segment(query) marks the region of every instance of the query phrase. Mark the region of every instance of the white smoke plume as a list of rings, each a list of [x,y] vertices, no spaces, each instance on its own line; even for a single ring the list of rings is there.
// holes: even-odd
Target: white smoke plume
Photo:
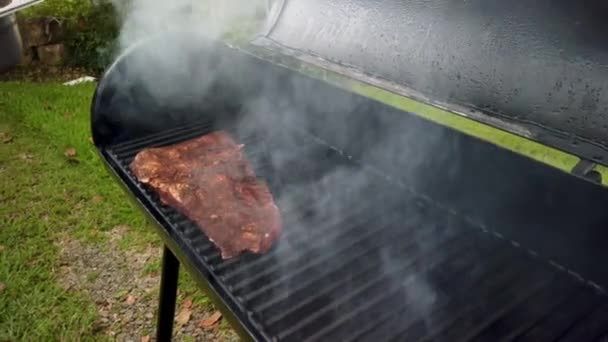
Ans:
[[[198,32],[210,38],[218,38],[229,31],[237,29],[244,22],[253,20],[260,12],[266,9],[266,0],[252,0],[248,1],[236,0],[174,0],[170,1],[156,0],[131,0],[127,1],[111,0],[121,15],[121,28],[119,44],[122,51],[138,42],[166,32]],[[163,51],[168,56],[179,51]]]
[[[289,173],[312,174],[306,182],[299,183],[286,179],[276,199],[283,211],[296,211],[306,207],[316,214],[319,226],[327,220],[355,217],[363,210],[376,211],[377,218],[354,233],[365,234],[390,222],[382,210],[384,205],[393,205],[399,187],[383,186],[381,193],[374,193],[379,176],[350,166],[336,165],[306,165],[306,153],[322,159],[318,149],[301,146],[294,135],[288,134],[281,135],[281,125],[305,129],[320,124],[309,120],[296,105],[327,114],[324,119],[324,130],[334,153],[341,154],[343,159],[353,158],[348,150],[348,139],[356,139],[360,149],[355,158],[380,168],[391,164],[406,166],[392,172],[411,180],[426,171],[420,169],[425,155],[406,133],[413,128],[396,126],[381,122],[369,127],[370,134],[353,137],[353,131],[362,128],[357,123],[335,120],[337,114],[359,110],[359,104],[341,101],[319,92],[315,87],[287,78],[283,84],[276,84],[276,79],[259,79],[257,95],[247,97],[239,110],[252,115],[250,119],[240,122],[237,129],[243,132],[254,130],[260,123],[277,125],[271,131],[276,149],[271,149],[269,158],[273,168],[288,177]],[[148,101],[160,106],[177,103],[182,107],[202,108],[199,103],[214,83],[220,69],[230,82],[246,82],[248,75],[260,76],[239,66],[227,67],[222,60],[214,62],[201,58],[201,43],[195,39],[219,39],[246,22],[254,21],[257,15],[266,8],[266,1],[224,0],[207,1],[195,0],[133,0],[127,3],[114,0],[123,21],[118,44],[122,53],[143,41],[160,36],[170,40],[157,39],[147,48],[131,58],[121,79],[117,83],[128,88],[128,84],[140,84],[149,96]],[[278,259],[292,260],[295,251],[311,250],[316,254],[312,262],[335,250],[347,239],[355,240],[364,235],[338,236],[335,229],[320,237],[308,222],[291,222],[289,234],[297,238],[283,240],[276,252]],[[392,276],[383,285],[402,294],[404,303],[415,302],[414,310],[419,314],[427,314],[437,298],[432,286],[422,274],[414,283]],[[339,272],[344,258],[353,257],[341,255],[314,268],[301,269],[301,274],[327,273],[324,281],[316,285],[330,288],[341,281],[345,290],[365,290],[361,282],[349,281],[357,274],[345,275],[339,279],[332,279],[331,274]],[[371,254],[358,268],[372,274],[383,272],[389,275],[400,269],[402,260],[388,256],[388,251],[382,250]],[[159,111],[159,114],[126,112],[122,115],[140,115],[128,119],[146,122],[171,122],[173,113]],[[281,283],[273,296],[288,297],[301,286],[301,282]],[[418,231],[424,231],[428,222],[417,222],[409,241],[424,249],[426,241],[418,241]],[[423,147],[437,146],[441,137],[426,136],[419,145]],[[269,269],[262,270],[272,275],[267,279],[252,273],[260,281],[275,282],[281,277]],[[288,267],[283,271],[293,273],[298,264],[280,263],[271,267]],[[342,289],[327,290],[327,297],[342,295]],[[279,97],[277,88],[292,96],[288,99]],[[358,308],[344,304],[343,309],[354,313]],[[405,202],[402,209],[406,212],[415,206]],[[364,207],[366,200],[371,208]]]

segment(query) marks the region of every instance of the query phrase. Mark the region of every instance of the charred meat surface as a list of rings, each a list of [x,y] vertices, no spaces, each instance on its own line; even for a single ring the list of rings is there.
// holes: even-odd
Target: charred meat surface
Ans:
[[[242,145],[238,145],[229,134],[223,131],[217,131],[171,146],[144,149],[136,155],[130,166],[139,181],[149,186],[158,194],[163,203],[174,208],[196,223],[212,242],[219,248],[224,259],[237,256],[243,252],[264,253],[268,251],[281,232],[282,226],[279,210],[268,187],[264,182],[257,179],[252,167],[242,151]]]

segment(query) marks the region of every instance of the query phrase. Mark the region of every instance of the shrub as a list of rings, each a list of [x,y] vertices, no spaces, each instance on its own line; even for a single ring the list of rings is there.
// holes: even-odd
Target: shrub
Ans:
[[[68,21],[66,28],[66,42],[69,52],[69,60],[73,65],[80,66],[98,72],[102,70],[111,63],[116,46],[116,39],[118,35],[119,27],[118,19],[113,6],[109,2],[105,2],[91,6],[88,11],[80,15],[76,21]]]

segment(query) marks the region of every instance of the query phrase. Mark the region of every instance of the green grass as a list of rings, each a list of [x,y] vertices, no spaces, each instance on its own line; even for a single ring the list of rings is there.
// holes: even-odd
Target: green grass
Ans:
[[[104,168],[96,153],[90,140],[89,111],[94,85],[90,84],[68,87],[58,84],[6,82],[0,84],[0,122],[11,122],[26,135],[30,135],[38,142],[42,142],[52,154],[65,160],[64,151],[69,148],[75,148],[78,163],[64,163],[62,171],[73,177],[73,181],[58,188],[50,188],[47,192],[59,191],[70,192],[81,201],[89,201],[88,205],[81,205],[78,211],[71,210],[73,217],[66,217],[67,223],[73,226],[75,236],[94,240],[102,238],[98,231],[108,230],[117,225],[128,225],[140,234],[136,240],[140,242],[142,237],[149,243],[155,236],[149,232],[146,221],[133,205],[126,201],[124,192],[118,187]],[[22,177],[34,177],[30,172]],[[50,173],[42,170],[44,174]]]
[[[95,306],[86,297],[65,291],[57,285],[53,269],[57,267],[56,260],[58,251],[54,243],[59,230],[74,231],[81,228],[77,212],[87,200],[78,194],[70,180],[79,174],[72,167],[66,167],[66,163],[56,149],[35,137],[27,130],[4,123],[0,128],[4,132],[9,132],[15,140],[9,144],[0,144],[0,160],[2,171],[0,187],[0,242],[5,248],[0,254],[0,282],[6,283],[6,288],[0,295],[0,340],[36,341],[54,339],[74,340],[86,336],[93,337],[91,330],[96,314]]]
[[[90,299],[77,293],[64,291],[58,284],[56,271],[58,252],[55,242],[64,234],[102,247],[108,236],[104,233],[121,224],[131,227],[119,243],[120,248],[135,250],[154,244],[161,246],[161,242],[139,209],[132,205],[127,196],[106,171],[90,142],[89,111],[94,85],[86,84],[71,87],[50,83],[0,82],[0,131],[14,138],[10,143],[0,143],[0,245],[4,246],[0,254],[0,281],[8,286],[0,295],[0,340],[41,341],[61,339],[70,340],[84,339],[99,340],[104,338],[95,334],[93,328],[97,309]],[[211,305],[185,271],[180,273],[180,300],[189,297],[199,306]],[[78,162],[70,162],[64,153],[67,148],[75,148]],[[145,271],[159,272],[159,261],[153,260]]]

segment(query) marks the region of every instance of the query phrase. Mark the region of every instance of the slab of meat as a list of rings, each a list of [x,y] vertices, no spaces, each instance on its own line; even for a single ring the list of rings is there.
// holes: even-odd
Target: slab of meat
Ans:
[[[266,184],[256,178],[251,165],[246,159],[241,147],[225,131],[218,131],[174,145],[165,147],[144,149],[137,154],[130,166],[139,181],[148,185],[159,195],[162,202],[174,208],[196,223],[214,244],[219,248],[224,259],[236,256],[245,251],[256,253],[266,253],[278,237],[282,228],[280,213]]]

